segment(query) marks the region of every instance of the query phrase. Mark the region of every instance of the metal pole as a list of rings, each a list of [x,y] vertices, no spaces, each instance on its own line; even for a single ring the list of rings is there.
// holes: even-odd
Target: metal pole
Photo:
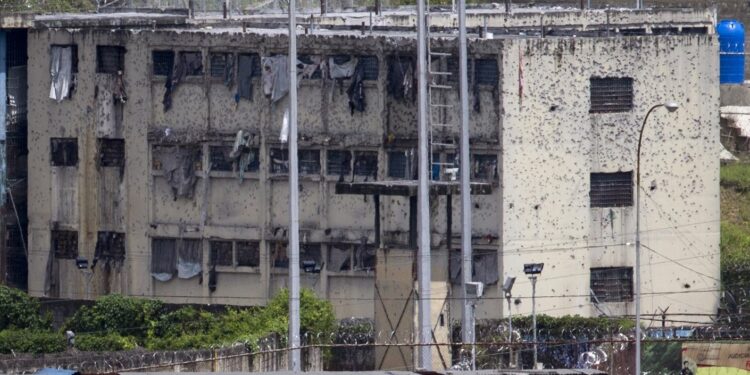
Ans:
[[[509,334],[509,367],[513,369],[513,345],[512,347],[513,339],[512,319],[511,300],[512,296],[509,292],[506,297],[508,305],[508,312]]]
[[[475,331],[473,315],[474,310],[469,301],[467,290],[467,284],[472,281],[472,249],[471,245],[472,229],[470,182],[470,160],[469,129],[468,94],[468,68],[466,26],[466,7],[465,0],[458,0],[459,41],[459,73],[460,107],[461,114],[460,121],[460,181],[462,225],[461,238],[462,262],[462,277],[461,281],[464,300],[462,314],[462,342],[472,344],[471,358],[472,368],[474,368],[476,359],[476,353],[473,345],[475,341]]]
[[[289,243],[288,247],[289,271],[289,324],[288,343],[290,351],[289,356],[289,370],[295,372],[301,371],[300,335],[300,283],[299,250],[299,214],[298,205],[299,195],[298,172],[297,127],[297,70],[296,66],[297,58],[296,33],[296,0],[289,0],[289,60],[288,64],[290,85],[289,92],[289,158],[290,212]]]
[[[533,368],[536,369],[537,365],[537,328],[535,302],[535,287],[537,279],[536,275],[530,276],[530,278],[532,285],[532,309],[533,331],[533,346],[534,350],[533,355]]]
[[[635,285],[635,309],[636,319],[635,326],[636,343],[635,374],[637,375],[641,374],[641,284],[640,260],[641,252],[640,229],[640,160],[642,139],[646,123],[649,116],[654,109],[663,106],[663,104],[657,104],[650,108],[643,121],[640,131],[637,150],[636,183],[636,227],[635,240],[636,244]]]
[[[427,102],[427,71],[425,9],[425,0],[417,0],[417,15],[418,24],[417,33],[417,39],[418,103],[419,150],[418,213],[419,243],[418,250],[419,263],[418,272],[419,296],[418,318],[420,345],[418,351],[418,368],[424,370],[431,370],[432,366],[431,355],[431,346],[426,344],[431,343],[431,316],[430,311],[431,289],[431,270],[430,241],[429,173]]]

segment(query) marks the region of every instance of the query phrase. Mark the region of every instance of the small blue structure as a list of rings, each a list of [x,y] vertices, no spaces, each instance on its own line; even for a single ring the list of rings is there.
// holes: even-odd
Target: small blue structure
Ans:
[[[80,372],[79,372],[75,370],[59,369],[49,368],[45,368],[40,370],[35,373],[37,375],[80,375]]]
[[[720,48],[720,84],[740,84],[744,83],[745,55],[744,56],[745,47],[745,32],[743,24],[737,20],[721,20],[716,29],[719,36]]]

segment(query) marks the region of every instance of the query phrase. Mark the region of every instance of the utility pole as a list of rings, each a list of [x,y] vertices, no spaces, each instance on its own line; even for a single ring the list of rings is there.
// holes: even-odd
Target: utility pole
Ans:
[[[289,0],[289,60],[288,64],[289,72],[289,153],[290,217],[290,225],[288,233],[289,285],[289,323],[288,332],[289,361],[288,370],[295,372],[301,372],[300,333],[300,273],[299,250],[299,214],[298,203],[299,199],[297,129],[297,79],[296,12],[296,0]]]
[[[432,366],[431,355],[431,346],[432,338],[430,305],[431,297],[431,273],[429,188],[430,180],[428,165],[429,158],[428,151],[427,92],[427,73],[425,0],[417,0],[417,18],[418,22],[417,33],[417,41],[418,101],[419,154],[418,207],[418,225],[419,229],[418,254],[419,261],[418,274],[419,295],[418,318],[419,335],[418,368],[422,370],[431,370]]]
[[[475,342],[474,309],[468,298],[467,284],[472,281],[472,249],[471,245],[472,229],[472,223],[470,193],[470,156],[468,102],[468,67],[466,29],[466,11],[465,0],[458,0],[459,44],[459,69],[460,109],[461,113],[460,122],[460,181],[462,224],[461,244],[462,260],[461,273],[462,277],[461,281],[464,301],[462,313],[462,340],[464,344]],[[472,368],[475,368],[476,356],[475,350],[471,350],[471,357]]]

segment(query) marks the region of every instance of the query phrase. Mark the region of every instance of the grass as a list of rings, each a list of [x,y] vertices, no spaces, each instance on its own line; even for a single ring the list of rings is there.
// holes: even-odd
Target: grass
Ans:
[[[720,171],[721,183],[723,187],[730,187],[742,191],[746,191],[750,190],[750,164],[742,163],[731,164],[722,166]]]

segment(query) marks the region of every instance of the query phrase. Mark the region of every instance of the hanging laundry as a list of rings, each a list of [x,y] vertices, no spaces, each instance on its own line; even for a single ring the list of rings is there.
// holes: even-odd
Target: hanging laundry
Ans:
[[[288,139],[289,133],[289,108],[287,107],[284,114],[282,121],[282,128],[281,130],[279,139],[281,143],[286,143]]]
[[[202,57],[201,53],[180,53],[177,61],[169,70],[165,84],[165,92],[163,100],[164,110],[165,112],[171,109],[172,102],[171,97],[174,91],[187,75],[199,75],[203,72]]]
[[[413,82],[414,78],[413,73],[413,69],[411,59],[395,57],[391,60],[388,73],[387,91],[394,99],[405,100],[413,98]]]
[[[184,197],[184,198],[193,199],[194,189],[197,180],[194,170],[195,163],[200,159],[200,152],[198,148],[186,146],[161,147],[156,155],[161,165],[165,177],[173,192],[173,199]]]
[[[252,94],[253,90],[252,81],[252,76],[256,60],[255,56],[243,54],[239,54],[238,71],[237,75],[238,81],[237,91],[234,99],[237,101],[242,98],[252,101]]]
[[[352,116],[355,111],[364,112],[366,107],[364,88],[364,64],[361,63],[356,65],[351,84],[347,91],[347,93],[349,100],[349,105]]]
[[[234,58],[234,54],[226,54],[226,56],[223,74],[223,78],[225,86],[231,88],[234,84],[234,65],[235,61]]]
[[[326,63],[324,58],[320,56],[312,56],[308,59],[310,59],[311,63],[306,63],[299,60],[297,62],[298,73],[300,77],[300,80],[304,78],[312,78],[315,73],[319,71],[323,74],[326,72]]]
[[[164,282],[171,280],[176,272],[176,241],[172,239],[154,239],[152,242],[151,269],[152,277],[159,281]]]
[[[237,134],[231,153],[229,154],[229,158],[237,163],[238,169],[238,178],[241,184],[244,178],[244,172],[247,168],[249,164],[255,161],[255,156],[250,147],[253,136],[254,134],[240,130]]]
[[[289,80],[288,57],[284,55],[276,55],[278,56],[264,57],[262,60],[262,64],[263,70],[262,75],[263,89],[264,95],[270,98],[272,103],[276,103],[288,93],[290,80]]]
[[[50,68],[51,80],[51,84],[49,97],[59,102],[69,97],[71,88],[72,72],[72,47],[56,46],[51,46],[51,64]]]
[[[331,79],[336,79],[349,78],[354,75],[355,69],[358,65],[358,58],[351,58],[349,61],[342,64],[337,64],[334,62],[334,58],[329,58],[329,75]]]
[[[183,279],[188,279],[200,275],[202,271],[202,254],[201,241],[193,239],[177,239],[177,277]]]

